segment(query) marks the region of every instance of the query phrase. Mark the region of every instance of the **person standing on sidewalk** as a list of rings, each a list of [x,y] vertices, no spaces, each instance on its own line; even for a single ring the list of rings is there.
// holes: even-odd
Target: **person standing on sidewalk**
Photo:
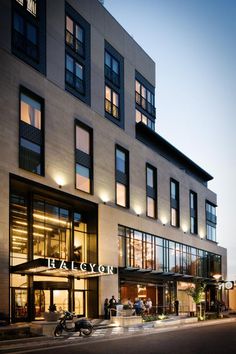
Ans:
[[[179,316],[179,302],[177,298],[174,303],[175,311],[176,316]]]
[[[113,316],[117,315],[116,314],[116,308],[117,302],[113,294],[112,297],[109,301],[110,314]]]
[[[104,302],[104,319],[109,319],[110,315],[109,317],[109,302],[107,297]]]

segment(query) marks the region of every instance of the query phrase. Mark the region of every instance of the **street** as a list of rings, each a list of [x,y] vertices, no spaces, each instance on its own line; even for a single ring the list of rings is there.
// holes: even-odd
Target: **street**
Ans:
[[[44,353],[57,354],[61,353],[70,354],[78,353],[89,354],[118,354],[122,353],[131,354],[143,353],[148,354],[211,354],[234,353],[236,345],[236,321],[230,323],[196,327],[189,328],[171,329],[164,331],[138,332],[125,337],[117,335],[101,337],[79,338],[72,340],[66,339],[54,340],[53,345],[48,346],[42,345],[38,341],[38,345],[31,348],[29,344],[23,348],[14,350],[12,349],[4,351],[0,350],[0,353]]]

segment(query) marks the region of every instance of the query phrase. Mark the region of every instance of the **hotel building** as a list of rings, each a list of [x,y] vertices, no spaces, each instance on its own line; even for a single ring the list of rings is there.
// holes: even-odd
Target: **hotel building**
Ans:
[[[129,298],[134,301],[135,297],[150,298],[158,312],[170,310],[177,296],[183,309],[189,306],[189,300],[184,289],[197,279],[207,283],[206,306],[215,298],[215,287],[212,276],[217,272],[226,276],[226,249],[218,246],[216,238],[216,195],[206,186],[213,177],[158,134],[155,104],[155,63],[97,0],[1,0],[0,5],[0,191],[0,314],[13,322],[43,319],[50,306],[55,304],[58,310],[67,309],[91,317],[102,316],[104,299],[113,295],[123,303]],[[196,148],[200,141],[196,136]]]

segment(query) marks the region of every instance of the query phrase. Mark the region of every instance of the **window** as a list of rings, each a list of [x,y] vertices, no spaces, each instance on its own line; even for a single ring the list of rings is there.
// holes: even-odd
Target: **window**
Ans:
[[[155,122],[154,122],[148,118],[145,114],[141,113],[137,108],[136,111],[136,123],[142,122],[143,124],[147,125],[150,129],[155,130]]]
[[[116,164],[115,169],[116,167],[116,204],[120,206],[128,208],[129,206],[129,155],[128,151],[117,145],[115,150]]]
[[[104,70],[105,92],[105,117],[122,128],[124,127],[124,59],[110,44],[105,41],[104,64]]]
[[[76,188],[80,190],[88,193],[92,193],[93,189],[93,132],[91,128],[76,120],[75,126],[76,132],[76,150],[75,154],[76,162]]]
[[[20,58],[38,70],[45,74],[46,66],[45,54],[46,50],[46,43],[45,39],[46,35],[45,14],[45,1],[29,0],[13,0],[12,5],[13,16],[12,41],[12,52]]]
[[[197,234],[198,230],[198,226],[197,209],[197,194],[194,192],[190,191],[190,233],[195,234]]]
[[[77,61],[67,54],[66,57],[66,83],[81,94],[83,95],[85,90],[84,81],[84,70],[83,66],[78,63]]]
[[[154,98],[154,94],[144,86],[141,82],[136,79],[136,83],[135,87],[136,91],[135,93],[136,95],[136,104],[142,108],[144,110],[148,112],[151,116],[155,116]]]
[[[179,183],[176,181],[172,179],[170,181],[170,197],[171,215],[171,225],[177,227],[179,227]]]
[[[217,222],[216,211],[216,206],[211,203],[207,201],[206,204],[206,228],[207,236],[206,234],[207,239],[212,241],[216,242],[216,226]]]
[[[70,5],[66,3],[65,30],[65,88],[71,93],[80,99],[85,103],[90,104],[90,27],[89,23],[74,10]]]
[[[70,46],[73,50],[81,56],[84,56],[84,31],[82,27],[71,19],[69,16],[66,16],[66,44]]]
[[[208,252],[192,247],[187,246],[183,244],[174,242],[160,237],[142,232],[123,226],[119,225],[118,230],[119,260],[119,267],[132,267],[144,269],[151,269],[163,272],[171,272],[203,277],[210,277],[212,274],[221,273],[221,258],[219,255]]]
[[[20,130],[19,153],[19,164],[21,168],[40,175],[44,175],[44,123],[43,119],[44,109],[44,103],[43,99],[39,97],[25,88],[21,87],[20,92]]]
[[[107,86],[105,86],[105,108],[106,112],[113,116],[114,118],[119,119],[119,95],[109,87]]]
[[[105,76],[115,85],[119,87],[120,85],[120,77],[119,62],[110,54],[106,51],[105,52]]]
[[[157,206],[156,208],[157,200],[157,169],[152,166],[148,164],[146,166],[146,210],[147,216],[154,218],[156,218],[157,214]]]

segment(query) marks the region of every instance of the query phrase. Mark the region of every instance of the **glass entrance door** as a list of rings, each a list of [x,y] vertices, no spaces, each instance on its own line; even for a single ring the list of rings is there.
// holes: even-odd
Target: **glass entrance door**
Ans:
[[[12,322],[27,321],[28,319],[28,293],[27,289],[14,288],[13,287],[11,291],[12,307]]]
[[[54,304],[56,307],[56,312],[60,312],[68,310],[68,290],[53,289],[47,290],[39,290],[35,289],[34,292],[35,315],[35,320],[40,320],[44,319],[44,314],[45,312],[49,312],[49,308],[51,308]]]

